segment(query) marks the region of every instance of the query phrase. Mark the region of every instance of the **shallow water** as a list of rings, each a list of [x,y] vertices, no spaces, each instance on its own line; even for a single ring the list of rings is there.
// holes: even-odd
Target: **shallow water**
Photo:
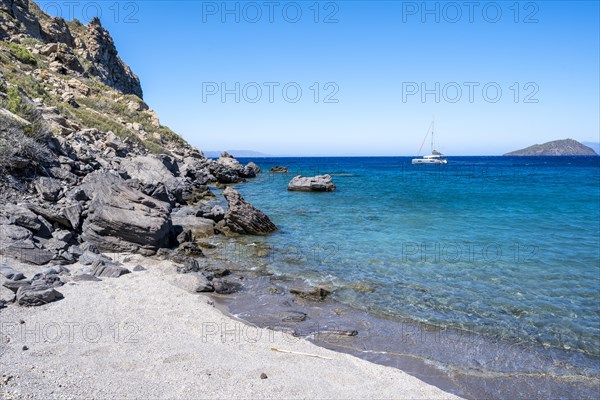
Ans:
[[[540,371],[574,379],[572,375],[597,377],[600,352],[600,157],[474,157],[452,158],[447,166],[412,166],[409,158],[286,158],[257,160],[265,173],[237,188],[249,201],[269,215],[280,231],[272,235],[228,242],[220,249],[223,258],[258,265],[271,273],[291,279],[300,278],[312,284],[328,285],[335,289],[333,296],[336,301],[352,309],[379,320],[407,321],[411,324],[425,323],[447,332],[470,332],[483,341],[477,351],[459,360],[439,359],[440,364],[472,368],[473,361],[482,372],[529,374],[530,385]],[[330,173],[337,187],[333,193],[299,193],[286,191],[287,183],[296,174],[309,176]],[[514,358],[504,363],[493,363],[493,342],[519,346]],[[291,169],[287,174],[267,173],[272,165],[285,165]],[[536,354],[536,363],[522,355],[525,347]],[[547,356],[558,362],[540,365],[538,358]],[[567,361],[569,373],[560,370],[562,361]],[[381,347],[382,338],[368,346]]]

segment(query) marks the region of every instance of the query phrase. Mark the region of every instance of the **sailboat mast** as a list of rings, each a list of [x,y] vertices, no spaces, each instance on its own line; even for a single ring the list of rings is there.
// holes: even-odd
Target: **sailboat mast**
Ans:
[[[435,120],[432,120],[432,126],[431,143],[431,151],[433,154],[434,146],[434,134],[435,126],[434,128]]]

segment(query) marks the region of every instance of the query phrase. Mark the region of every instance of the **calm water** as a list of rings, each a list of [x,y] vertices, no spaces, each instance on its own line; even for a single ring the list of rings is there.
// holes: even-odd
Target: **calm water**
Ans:
[[[237,188],[247,199],[270,216],[281,231],[269,236],[252,238],[254,242],[272,249],[265,261],[267,269],[276,274],[304,279],[313,284],[334,286],[336,300],[358,309],[381,315],[430,323],[438,326],[465,329],[493,337],[575,351],[600,357],[600,157],[456,157],[447,166],[412,166],[408,157],[383,157],[376,158],[268,158],[256,160],[265,173]],[[338,191],[327,193],[286,192],[287,182],[298,173],[307,176],[325,173],[332,175]],[[273,165],[285,165],[291,170],[286,174],[272,174],[267,171]]]

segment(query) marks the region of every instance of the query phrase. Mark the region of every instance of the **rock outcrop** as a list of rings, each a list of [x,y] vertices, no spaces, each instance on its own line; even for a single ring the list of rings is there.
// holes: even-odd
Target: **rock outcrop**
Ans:
[[[86,51],[86,56],[92,63],[92,68],[90,72],[99,77],[105,84],[118,90],[126,94],[133,94],[143,99],[143,94],[139,79],[121,59],[119,56],[112,38],[106,29],[103,28],[98,18],[94,18],[88,25],[86,30],[81,39]]]
[[[218,160],[209,159],[164,125],[143,100],[139,79],[119,57],[113,40],[97,18],[87,25],[48,16],[31,0],[0,0],[0,37],[4,42],[0,48],[0,254],[3,260],[39,265],[51,264],[29,279],[8,265],[0,265],[3,286],[0,293],[0,309],[12,303],[35,307],[63,298],[56,289],[69,280],[94,282],[122,276],[130,271],[103,252],[169,255],[181,273],[198,274],[194,292],[210,291],[225,294],[240,290],[241,284],[223,278],[229,271],[208,271],[202,249],[196,240],[220,233],[265,234],[277,229],[267,216],[249,204],[233,189],[224,190],[229,206],[226,213],[208,186],[242,182],[262,172],[256,163],[243,164],[225,152]],[[78,263],[85,266],[72,274],[63,265]],[[198,259],[204,260],[201,268]]]
[[[91,197],[88,216],[83,225],[82,239],[94,245],[102,251],[115,252],[139,252],[143,254],[154,254],[158,248],[167,246],[169,233],[171,228],[170,205],[152,198],[126,185],[124,181],[117,175],[106,173],[92,177],[86,185],[88,193]]]
[[[312,177],[303,177],[299,175],[292,179],[288,185],[288,191],[322,192],[327,192],[332,191],[336,189],[336,187],[333,183],[332,179],[330,175],[323,175]]]
[[[265,214],[250,204],[235,190],[228,186],[224,191],[223,194],[228,203],[228,209],[225,215],[224,221],[226,226],[234,232],[244,234],[262,235],[274,232],[278,229]]]
[[[0,15],[0,37],[4,40],[15,38],[23,34],[50,44],[51,48],[42,52],[48,55],[52,53],[55,70],[66,74],[69,69],[81,74],[85,72],[99,77],[105,84],[126,94],[133,94],[143,99],[143,94],[139,79],[119,57],[113,40],[109,33],[103,28],[99,19],[94,17],[86,27],[77,21],[70,24],[61,18],[53,18],[43,13],[33,1],[25,0],[1,0],[0,8],[5,14]],[[89,63],[87,70],[81,65],[71,49]],[[61,48],[55,45],[60,43],[68,46]]]

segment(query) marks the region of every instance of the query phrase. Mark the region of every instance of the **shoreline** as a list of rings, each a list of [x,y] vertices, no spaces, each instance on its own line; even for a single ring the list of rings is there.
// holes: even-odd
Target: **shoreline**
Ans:
[[[206,296],[189,293],[181,289],[190,274],[177,274],[171,262],[129,254],[130,260],[124,266],[131,268],[139,264],[147,269],[115,278],[103,278],[103,282],[70,282],[60,288],[65,299],[38,307],[28,308],[13,305],[1,311],[3,327],[2,334],[0,393],[7,398],[70,398],[74,397],[165,398],[246,398],[250,397],[273,398],[436,398],[453,399],[457,397],[419,380],[395,368],[380,366],[352,356],[317,346],[306,340],[287,336],[285,332],[256,328],[226,315]],[[14,266],[29,276],[40,268],[19,263]],[[74,271],[79,267],[76,263],[69,268]],[[268,378],[261,379],[263,372]]]
[[[293,279],[267,273],[260,267],[253,271],[245,269],[245,290],[225,297],[219,297],[227,313],[251,324],[274,329],[284,329],[325,348],[353,355],[377,364],[397,368],[445,391],[467,398],[538,398],[547,393],[566,398],[594,398],[595,389],[600,385],[597,365],[594,358],[583,353],[527,343],[516,343],[507,339],[493,338],[482,333],[454,328],[441,328],[432,324],[380,315],[356,308],[336,300],[334,296],[323,301],[306,301],[290,294],[289,288],[305,285],[301,278]],[[307,313],[306,320],[287,324],[279,321],[291,310]],[[338,336],[325,333],[337,329],[344,331],[358,330],[357,336],[350,337]],[[259,261],[260,257],[246,260],[251,263]]]

